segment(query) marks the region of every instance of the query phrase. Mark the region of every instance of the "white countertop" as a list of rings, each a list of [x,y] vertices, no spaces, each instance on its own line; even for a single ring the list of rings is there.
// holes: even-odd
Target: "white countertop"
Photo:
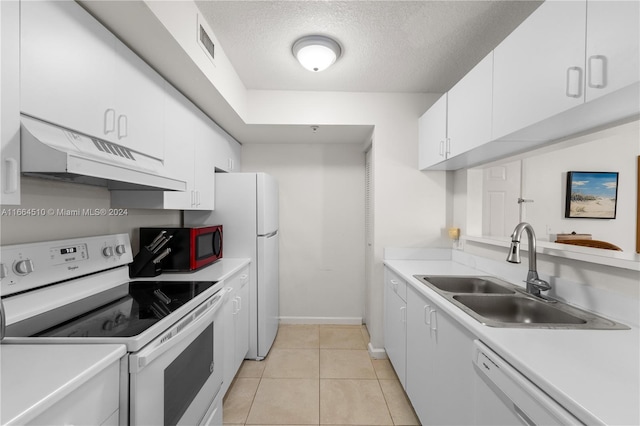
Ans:
[[[131,280],[142,281],[221,281],[231,276],[250,263],[251,258],[223,258],[203,268],[193,272],[165,272],[155,277],[146,277],[134,278]]]
[[[442,309],[459,322],[585,424],[640,425],[640,331],[636,326],[629,330],[586,330],[499,328],[484,326],[457,307],[413,277],[414,274],[453,275],[489,275],[484,272],[450,261],[400,260],[384,260],[385,265],[403,277],[407,283],[439,304]]]
[[[0,425],[19,425],[27,423],[49,408],[123,356],[125,352],[125,345],[31,345],[7,344],[0,347]]]

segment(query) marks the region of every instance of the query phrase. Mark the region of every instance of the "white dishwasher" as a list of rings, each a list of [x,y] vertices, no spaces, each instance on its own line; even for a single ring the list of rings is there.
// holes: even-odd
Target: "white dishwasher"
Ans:
[[[475,380],[476,424],[497,426],[501,425],[510,426],[519,424],[528,426],[539,425],[579,425],[583,424],[570,413],[479,340],[474,340],[473,361],[478,380]]]

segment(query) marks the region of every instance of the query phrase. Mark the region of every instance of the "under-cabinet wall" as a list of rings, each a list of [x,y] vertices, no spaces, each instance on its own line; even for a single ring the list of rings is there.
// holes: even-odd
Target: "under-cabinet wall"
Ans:
[[[22,177],[22,202],[19,206],[1,205],[2,214],[0,218],[0,245],[4,245],[118,233],[128,233],[131,238],[133,252],[138,253],[138,228],[144,226],[181,226],[181,210],[110,209],[110,192],[103,187],[76,184],[30,177]],[[83,211],[97,212],[97,215],[86,215]]]

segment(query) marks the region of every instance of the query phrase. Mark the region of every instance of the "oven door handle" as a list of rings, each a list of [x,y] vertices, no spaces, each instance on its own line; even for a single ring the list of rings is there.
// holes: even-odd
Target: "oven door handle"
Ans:
[[[175,346],[188,337],[198,333],[206,328],[220,309],[223,304],[227,294],[228,290],[224,288],[219,291],[206,302],[197,307],[182,319],[140,351],[130,356],[130,373],[138,373],[154,360]]]

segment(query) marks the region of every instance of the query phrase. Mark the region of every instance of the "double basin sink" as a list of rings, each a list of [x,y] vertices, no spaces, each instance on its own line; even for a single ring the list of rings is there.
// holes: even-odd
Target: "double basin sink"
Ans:
[[[494,327],[513,328],[593,329],[628,329],[627,326],[558,301],[551,302],[528,294],[521,288],[493,277],[414,275],[419,281],[441,295],[475,319],[485,325]]]

